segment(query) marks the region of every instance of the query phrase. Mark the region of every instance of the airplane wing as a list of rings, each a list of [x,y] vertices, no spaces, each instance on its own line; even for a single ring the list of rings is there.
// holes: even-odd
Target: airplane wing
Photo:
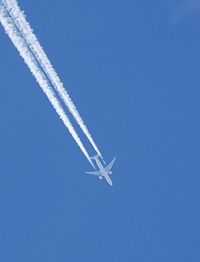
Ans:
[[[101,172],[99,171],[94,171],[92,172],[84,172],[87,174],[92,175],[101,176]]]
[[[116,156],[105,168],[108,172],[112,169],[112,167],[116,159]]]

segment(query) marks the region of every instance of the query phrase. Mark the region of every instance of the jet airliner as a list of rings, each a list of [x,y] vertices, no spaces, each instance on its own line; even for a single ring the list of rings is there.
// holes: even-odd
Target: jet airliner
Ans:
[[[95,175],[99,177],[99,179],[102,179],[104,177],[110,186],[114,185],[113,184],[111,179],[109,175],[113,174],[111,170],[114,163],[116,159],[116,157],[106,166],[104,167],[102,163],[101,163],[99,159],[99,155],[98,154],[93,157],[90,158],[95,161],[97,166],[99,169],[98,171],[88,172],[86,172],[86,174],[93,175]]]

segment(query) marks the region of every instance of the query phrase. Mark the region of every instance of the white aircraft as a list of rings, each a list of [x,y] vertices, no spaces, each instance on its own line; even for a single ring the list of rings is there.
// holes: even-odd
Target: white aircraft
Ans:
[[[98,154],[93,157],[90,158],[95,161],[97,166],[98,166],[99,170],[97,171],[90,172],[86,172],[86,174],[95,175],[99,177],[99,179],[102,179],[104,177],[108,183],[108,184],[112,186],[113,184],[111,179],[109,175],[113,174],[111,170],[114,163],[116,159],[116,156],[105,168],[102,164],[99,159],[99,155]]]

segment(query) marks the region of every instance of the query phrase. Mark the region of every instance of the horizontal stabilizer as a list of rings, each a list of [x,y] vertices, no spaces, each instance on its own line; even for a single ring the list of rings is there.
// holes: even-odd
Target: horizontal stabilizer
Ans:
[[[95,160],[99,158],[99,157],[98,153],[97,155],[95,155],[91,157],[90,158],[90,159]]]

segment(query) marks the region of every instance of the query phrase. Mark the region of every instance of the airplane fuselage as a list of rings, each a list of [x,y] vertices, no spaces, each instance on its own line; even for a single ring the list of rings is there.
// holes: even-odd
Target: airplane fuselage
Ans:
[[[102,175],[102,177],[104,177],[109,184],[112,185],[112,181],[110,177],[109,176],[108,172],[104,167],[98,158],[99,157],[96,157],[94,158],[99,169]]]
[[[104,177],[108,184],[112,186],[113,184],[111,179],[109,175],[113,173],[112,172],[111,170],[114,163],[116,159],[116,157],[114,157],[114,158],[110,163],[106,165],[106,164],[104,161],[105,166],[103,165],[99,159],[99,155],[97,155],[90,158],[95,161],[97,168],[98,166],[98,171],[86,172],[86,174],[98,176],[100,180],[101,179]]]

